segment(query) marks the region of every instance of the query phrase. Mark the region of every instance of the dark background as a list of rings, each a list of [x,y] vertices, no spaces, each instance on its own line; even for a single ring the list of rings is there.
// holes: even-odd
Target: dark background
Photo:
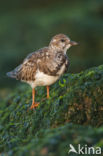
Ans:
[[[53,36],[59,33],[63,33],[69,36],[73,40],[77,41],[80,45],[72,48],[68,51],[68,55],[70,59],[71,64],[68,72],[74,73],[79,72],[85,69],[89,68],[93,66],[97,66],[103,63],[103,0],[85,0],[87,1],[79,0],[72,0],[74,1],[68,0],[27,0],[20,0],[10,1],[5,0],[0,2],[0,86],[1,90],[0,93],[2,94],[5,88],[11,88],[17,86],[17,81],[11,79],[6,77],[6,72],[10,71],[20,64],[25,57],[31,52],[48,45],[50,41]]]

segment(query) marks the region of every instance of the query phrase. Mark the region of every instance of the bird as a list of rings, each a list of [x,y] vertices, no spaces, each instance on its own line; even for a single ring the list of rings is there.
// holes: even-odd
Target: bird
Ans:
[[[53,37],[52,38],[48,46],[40,49],[31,53],[24,59],[22,63],[13,70],[7,73],[7,76],[11,78],[13,78],[20,81],[28,83],[31,86],[32,90],[32,104],[30,108],[31,110],[36,108],[37,106],[38,108],[39,103],[35,101],[35,88],[38,86],[46,86],[47,92],[47,98],[48,100],[50,96],[49,93],[50,86],[56,82],[67,70],[70,64],[70,62],[66,53],[68,49],[72,46],[78,45],[78,43],[74,41],[73,41],[66,35],[62,34],[58,34]]]

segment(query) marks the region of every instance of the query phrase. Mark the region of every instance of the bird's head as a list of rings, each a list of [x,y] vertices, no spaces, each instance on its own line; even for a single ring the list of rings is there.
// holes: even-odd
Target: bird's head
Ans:
[[[74,41],[71,41],[70,38],[63,34],[59,34],[55,36],[54,36],[51,41],[49,46],[51,46],[49,47],[56,51],[63,51],[65,54],[67,50],[68,49],[72,46],[79,44],[78,43]]]

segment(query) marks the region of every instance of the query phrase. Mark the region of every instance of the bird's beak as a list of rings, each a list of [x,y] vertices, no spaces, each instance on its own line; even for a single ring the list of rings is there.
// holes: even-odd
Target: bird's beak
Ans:
[[[74,41],[70,41],[69,44],[72,46],[78,45],[78,43]]]

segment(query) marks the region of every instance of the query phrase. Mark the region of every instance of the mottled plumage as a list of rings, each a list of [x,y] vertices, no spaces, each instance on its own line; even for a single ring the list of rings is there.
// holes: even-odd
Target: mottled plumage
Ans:
[[[69,61],[67,56],[66,53],[67,49],[69,49],[72,45],[76,45],[77,43],[73,41],[70,40],[67,36],[63,34],[60,34],[53,37],[48,47],[45,47],[39,50],[28,55],[21,65],[20,65],[12,71],[6,74],[10,77],[26,82],[30,84],[32,88],[35,88],[37,86],[49,86],[56,82],[60,77],[67,69],[69,65]]]
[[[18,80],[27,81],[33,81],[35,80],[35,76],[37,69],[46,74],[50,76],[59,76],[58,72],[63,64],[65,64],[65,71],[67,67],[68,67],[69,63],[67,56],[62,53],[61,51],[57,53],[55,53],[53,54],[49,52],[49,48],[47,47],[42,49],[41,49],[36,52],[34,52],[27,56],[27,57],[23,62],[23,63],[16,68],[11,72],[10,71],[11,75],[12,76]]]

